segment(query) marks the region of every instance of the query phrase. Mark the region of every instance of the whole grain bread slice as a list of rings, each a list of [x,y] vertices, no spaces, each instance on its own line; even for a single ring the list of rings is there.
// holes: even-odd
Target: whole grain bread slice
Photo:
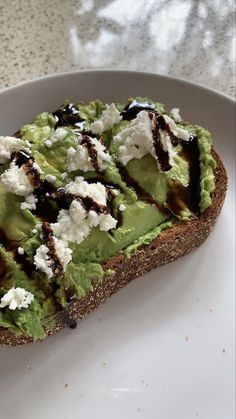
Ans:
[[[160,236],[153,240],[149,245],[145,245],[135,252],[131,258],[127,259],[124,255],[120,254],[103,263],[103,268],[114,270],[114,274],[107,277],[97,285],[95,285],[93,291],[89,292],[86,297],[75,300],[71,303],[66,311],[62,311],[57,315],[57,319],[53,327],[44,327],[48,336],[56,333],[65,327],[71,324],[72,321],[81,319],[108,299],[114,293],[134,279],[160,266],[173,261],[180,257],[185,255],[199,246],[205,241],[215,224],[224,202],[227,189],[227,176],[225,168],[221,159],[213,148],[212,154],[216,161],[217,165],[215,172],[215,190],[212,195],[212,205],[198,218],[194,218],[187,222],[177,222],[173,227],[162,232]],[[23,335],[17,336],[10,332],[6,329],[0,328],[0,344],[12,346],[21,345],[28,342],[34,342],[35,340],[29,336]]]

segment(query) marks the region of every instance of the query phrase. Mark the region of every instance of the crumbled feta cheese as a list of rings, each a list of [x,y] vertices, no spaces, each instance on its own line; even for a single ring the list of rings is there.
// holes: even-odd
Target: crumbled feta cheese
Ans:
[[[32,230],[32,234],[37,234],[38,230],[36,228]]]
[[[38,200],[35,196],[34,194],[31,194],[25,198],[25,202],[23,202],[21,203],[21,207],[22,211],[24,209],[35,210],[36,208],[36,204],[38,201]]]
[[[57,256],[63,268],[64,273],[66,269],[66,267],[72,259],[72,250],[68,247],[68,243],[64,241],[57,239],[59,238],[54,237],[54,244]]]
[[[80,170],[84,172],[90,171],[94,171],[96,170],[91,161],[86,144],[80,144],[83,139],[83,135],[78,135],[78,144],[76,149],[72,147],[68,148],[67,160],[67,166],[69,172]],[[103,170],[106,168],[106,164],[103,163],[111,160],[111,157],[106,150],[105,146],[95,138],[89,137],[89,140],[97,154],[97,162],[100,169]]]
[[[49,174],[47,174],[45,178],[46,181],[50,183],[55,183],[56,181],[56,176]]]
[[[162,144],[163,150],[168,153],[170,160],[170,165],[173,166],[173,158],[175,154],[170,137],[165,131],[161,130],[159,130],[160,134],[160,140]],[[153,154],[152,152],[153,157],[157,159],[158,166],[159,164],[154,148],[153,146]]]
[[[0,164],[4,164],[7,160],[10,160],[11,158],[12,153],[21,149],[26,149],[25,146],[25,142],[18,138],[5,136],[0,136]]]
[[[99,219],[99,227],[101,231],[108,231],[113,229],[116,228],[117,220],[112,217],[111,214],[103,214],[98,217]],[[97,224],[98,226],[98,223]]]
[[[47,140],[46,139],[45,144],[49,149],[52,145],[52,144],[51,140]]]
[[[122,118],[114,103],[110,104],[112,105],[106,105],[106,109],[102,111],[101,117],[97,120],[92,123],[90,128],[93,134],[101,134],[102,132],[112,128],[115,124],[118,124],[121,120]]]
[[[86,211],[86,210],[76,198],[71,203],[69,210],[60,210],[57,222],[51,225],[55,236],[67,241],[72,242],[81,243],[88,235],[92,227],[98,226],[102,231],[107,231],[116,227],[117,221],[108,213],[99,214],[93,210]],[[89,196],[101,205],[106,205],[107,195],[106,188],[100,183],[90,184],[84,181],[83,177],[77,177],[74,182],[70,182],[65,188],[66,191],[76,196],[85,197]]]
[[[124,211],[126,208],[126,206],[122,204],[119,206],[119,210],[121,211]]]
[[[38,270],[40,270],[46,274],[51,279],[54,275],[52,268],[52,260],[50,254],[49,248],[45,245],[43,244],[38,248],[34,257],[34,263]],[[72,255],[72,250],[68,247],[68,243],[59,239],[55,237],[53,237],[55,249],[56,251],[56,255],[63,268],[64,273],[66,268],[66,267],[69,262],[70,262],[72,258],[71,253]]]
[[[52,145],[59,141],[63,140],[66,136],[68,133],[68,132],[65,128],[61,127],[58,127],[54,132],[51,138],[46,140],[45,143],[45,144],[48,148],[52,147]]]
[[[51,263],[51,259],[49,254],[49,250],[47,246],[45,245],[41,245],[37,250],[35,255],[34,258],[34,263],[38,270],[39,270],[45,273],[49,278],[53,277],[53,272],[51,266],[50,268]]]
[[[0,182],[6,191],[21,196],[26,196],[30,195],[33,191],[34,189],[29,180],[25,172],[23,167],[18,167],[13,160],[10,165],[10,168],[4,172],[3,173],[0,177]]]
[[[43,172],[39,165],[35,162],[33,162],[33,165],[32,165],[34,169],[39,173],[37,174],[43,174]]]
[[[78,202],[74,200],[71,205],[69,210],[61,210],[59,214],[57,222],[52,225],[53,230],[55,235],[62,238],[63,240],[67,240],[71,242],[81,243],[89,234],[92,227],[95,227],[99,225],[100,230],[104,231],[108,231],[116,227],[117,221],[109,214],[98,214],[94,211],[89,211],[86,218],[79,223],[76,217],[83,217],[83,213],[77,206]]]
[[[58,141],[60,141],[64,139],[68,133],[67,129],[66,129],[62,127],[58,127],[54,132],[51,139],[52,143],[54,143]]]
[[[105,186],[101,183],[100,182],[94,183],[90,183],[86,182],[82,176],[80,176],[73,179],[75,180],[70,182],[66,185],[65,186],[65,190],[69,193],[83,197],[84,197],[88,196],[92,198],[98,203],[104,205],[106,205],[107,194]]]
[[[165,120],[169,125],[171,130],[174,134],[174,135],[180,139],[185,141],[189,141],[189,136],[190,138],[191,133],[187,132],[189,131],[185,129],[180,127],[181,126],[176,125],[174,120],[167,115],[163,115],[163,116],[165,119]]]
[[[153,139],[151,123],[148,112],[144,111],[140,111],[134,120],[131,121],[129,125],[116,135],[113,140],[120,143],[118,154],[118,158],[124,166],[133,158],[140,159],[144,156],[149,153],[155,156],[153,148]]]
[[[61,174],[61,179],[64,180],[68,177],[68,173],[66,172],[65,172]]]
[[[1,298],[0,307],[1,308],[7,307],[8,305],[10,310],[20,309],[24,308],[28,308],[28,307],[34,299],[34,295],[31,292],[27,291],[23,288],[19,288],[19,287],[15,288],[13,287]]]
[[[172,110],[171,108],[170,115],[170,116],[175,122],[180,123],[181,121],[182,120],[179,112],[180,112],[180,109],[178,108],[173,108]]]
[[[154,148],[153,141],[152,124],[147,111],[141,111],[133,121],[125,128],[114,137],[113,141],[120,143],[120,146],[118,152],[118,160],[124,165],[134,158],[139,159],[149,153],[156,159],[158,164],[158,159]],[[170,160],[170,164],[173,165],[173,158],[175,154],[168,132],[159,129],[161,143],[164,151],[168,152]],[[173,119],[166,115],[163,115],[173,133],[179,138],[186,141],[189,140],[190,135],[188,131],[176,125]]]
[[[24,253],[25,253],[23,248],[22,247],[18,247],[18,249],[17,250],[19,255],[24,255]]]
[[[89,170],[93,170],[93,167],[90,161],[87,148],[81,145],[77,145],[76,149],[72,147],[69,148],[67,154],[67,167],[69,172],[72,172],[77,170],[81,170],[85,172]]]
[[[80,208],[79,204],[76,200],[72,202],[69,210],[60,210],[58,217],[57,222],[51,225],[54,233],[54,235],[70,242],[75,242],[80,243],[89,235],[90,229],[88,225],[84,219],[83,221],[83,208],[84,207]],[[81,222],[77,221],[76,217],[81,220]],[[86,218],[86,212],[85,215]]]
[[[69,213],[72,221],[76,224],[81,224],[86,217],[87,215],[86,211],[80,202],[76,200],[73,200],[71,204]]]

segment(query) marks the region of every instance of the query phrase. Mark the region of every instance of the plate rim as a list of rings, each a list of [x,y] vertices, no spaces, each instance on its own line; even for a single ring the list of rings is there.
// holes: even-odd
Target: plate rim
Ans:
[[[46,80],[47,81],[51,79],[67,77],[75,75],[84,74],[109,73],[118,75],[124,73],[122,74],[132,75],[130,74],[145,76],[156,77],[162,79],[178,82],[191,87],[199,88],[205,91],[210,94],[216,95],[221,98],[228,101],[232,105],[236,105],[236,99],[217,90],[206,86],[196,82],[190,81],[184,78],[181,78],[166,74],[162,74],[153,72],[148,72],[132,70],[106,69],[87,69],[83,70],[69,71],[64,72],[54,73],[49,74],[30,79],[25,80],[11,86],[0,89],[0,96],[13,91],[21,88],[27,85],[29,85]]]

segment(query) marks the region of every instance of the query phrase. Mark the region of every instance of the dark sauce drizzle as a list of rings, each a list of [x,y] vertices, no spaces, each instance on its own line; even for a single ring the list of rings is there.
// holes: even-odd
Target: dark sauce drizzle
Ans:
[[[157,159],[162,171],[169,171],[171,168],[170,160],[168,151],[165,151],[161,142],[160,129],[164,131],[165,129],[166,131],[166,123],[164,117],[153,112],[149,112],[149,117],[151,122],[153,139],[153,144],[155,152]]]
[[[85,121],[80,115],[80,110],[73,103],[69,103],[65,105],[62,105],[60,108],[53,112],[53,117],[54,115],[57,119],[57,123],[56,121],[55,129],[61,126],[67,126],[69,125],[77,127],[81,129],[83,129]]]
[[[95,201],[92,197],[88,196],[83,197],[78,195],[74,195],[70,193],[68,193],[64,188],[60,188],[51,194],[50,198],[57,202],[59,208],[62,209],[66,209],[68,210],[73,200],[78,200],[87,212],[91,210],[92,210],[98,213],[96,214],[101,214],[108,213],[109,211],[108,207],[105,205],[100,204]]]
[[[77,327],[77,321],[75,320],[69,320],[68,327],[72,329],[76,329]]]
[[[40,174],[34,166],[35,159],[24,150],[21,150],[12,154],[12,159],[18,167],[23,167],[24,171],[33,187],[34,187],[34,194],[37,199],[36,210],[32,210],[32,213],[37,216],[41,219],[45,221],[51,222],[55,222],[57,218],[59,211],[57,207],[53,202],[48,199],[56,189],[52,184],[45,180],[40,180]]]
[[[140,111],[145,110],[155,110],[155,106],[153,103],[141,102],[133,101],[129,103],[128,103],[125,107],[121,114],[123,120],[131,120],[135,118]]]
[[[115,190],[119,191],[121,190],[120,186],[114,183],[110,183],[108,184],[102,174],[97,176],[86,180],[89,183],[95,183],[100,182],[106,188],[107,194],[107,203],[108,211],[111,215],[113,218],[117,219],[117,223],[116,228],[120,227],[122,224],[123,216],[122,218],[122,213],[119,209],[117,212],[114,208],[113,204],[113,200],[116,195]],[[112,232],[109,233],[112,234]]]
[[[56,190],[55,186],[45,180],[40,182],[42,183],[41,184],[39,188],[35,189],[34,194],[37,198],[36,209],[31,211],[32,213],[43,221],[45,221],[51,223],[56,223],[59,212],[58,204],[53,201],[52,197]]]
[[[49,250],[50,260],[50,266],[55,276],[62,276],[63,274],[63,267],[58,258],[55,246],[53,235],[53,231],[51,225],[47,222],[43,222],[42,227],[42,232],[45,243]]]
[[[200,153],[198,145],[198,140],[197,136],[192,136],[188,143],[182,141],[182,153],[185,158],[189,163],[189,175],[190,179],[189,184],[189,188],[191,192],[189,205],[190,209],[193,213],[199,213],[200,209],[199,204],[200,206],[200,194],[201,190],[200,185],[200,177],[201,173],[200,168]]]
[[[27,152],[23,150],[20,150],[12,154],[11,159],[19,168],[23,166],[24,171],[28,178],[31,184],[34,188],[38,188],[41,184],[40,175],[36,168],[34,167],[35,159]]]
[[[85,145],[87,149],[90,160],[96,172],[100,172],[101,171],[99,167],[98,160],[98,156],[97,151],[94,145],[91,140],[91,137],[87,135],[83,135],[81,143],[81,145]]]
[[[194,214],[197,215],[200,210],[199,206],[200,200],[200,168],[199,157],[200,155],[198,145],[198,138],[191,136],[188,142],[184,141],[181,142],[182,148],[181,154],[188,163],[189,165],[189,185],[186,187],[179,183],[175,182],[175,188],[169,191],[167,199],[167,206],[173,213],[178,215],[185,206]]]
[[[120,164],[118,165],[121,176],[123,180],[126,184],[127,186],[132,188],[136,193],[139,199],[152,205],[155,205],[159,211],[160,211],[164,214],[166,214],[170,212],[161,204],[150,194],[143,189],[139,184],[129,173],[125,166],[124,166]]]

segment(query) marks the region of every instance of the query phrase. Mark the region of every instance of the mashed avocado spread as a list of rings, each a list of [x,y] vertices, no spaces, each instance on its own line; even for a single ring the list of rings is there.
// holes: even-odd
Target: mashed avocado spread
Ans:
[[[104,270],[102,263],[119,254],[128,258],[142,246],[148,244],[165,230],[172,227],[177,220],[187,221],[205,211],[211,204],[211,194],[215,187],[214,180],[215,162],[211,154],[211,137],[208,131],[201,127],[188,124],[181,120],[178,110],[174,109],[168,113],[161,104],[140,98],[129,99],[128,105],[114,104],[107,105],[98,100],[87,103],[72,104],[67,101],[54,113],[41,112],[32,123],[26,125],[13,137],[0,137],[0,327],[5,328],[16,334],[26,334],[36,339],[43,339],[45,335],[44,324],[75,298],[82,298],[92,290],[97,283],[112,272]]]

